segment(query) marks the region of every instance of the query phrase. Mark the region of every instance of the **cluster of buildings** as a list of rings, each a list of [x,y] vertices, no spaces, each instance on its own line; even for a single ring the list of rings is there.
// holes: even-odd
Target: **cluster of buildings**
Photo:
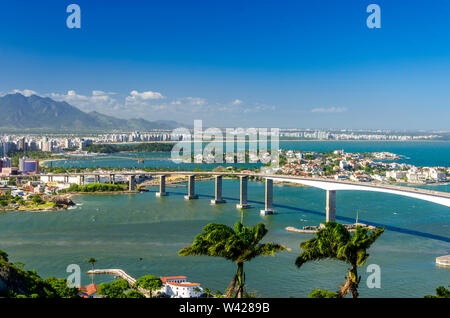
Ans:
[[[280,132],[280,137],[326,140],[350,140],[387,141],[398,141],[421,140],[427,140],[442,139],[441,135],[434,134],[412,135],[398,134],[389,132],[375,131],[371,132],[365,131],[343,131],[315,130],[307,129],[303,130],[295,129],[282,129]]]
[[[0,136],[0,157],[7,156],[10,151],[35,151],[39,150],[48,152],[59,151],[70,148],[75,147],[79,147],[83,143],[84,139],[80,138],[53,137],[41,136],[29,135],[25,136],[21,135],[18,136],[14,135],[8,135],[4,136]]]
[[[169,131],[163,131],[147,133],[142,133],[136,130],[136,132],[124,134],[109,134],[99,135],[96,139],[95,137],[95,142],[106,143],[112,143],[135,142],[161,141],[174,141],[191,140],[191,134],[173,134]]]
[[[29,181],[19,186],[14,186],[8,185],[7,181],[0,181],[0,195],[3,195],[9,192],[13,197],[18,197],[26,200],[38,194],[52,194],[51,187],[46,187],[46,185],[40,182],[33,181]]]
[[[428,181],[443,182],[447,182],[447,174],[435,167],[424,167],[422,168],[412,167],[407,170],[392,170],[386,172],[386,179],[393,181],[406,181],[410,183],[425,183]]]
[[[159,277],[163,284],[162,288],[153,292],[173,298],[196,298],[200,297],[203,293],[203,289],[199,283],[192,283],[188,282],[186,276],[168,276],[164,277]],[[87,286],[82,286],[78,289],[80,290],[79,296],[85,298],[98,298],[102,297],[98,295],[98,285],[95,284],[91,284]]]
[[[39,150],[49,152],[56,152],[74,148],[82,150],[91,143],[113,143],[159,141],[174,141],[191,140],[191,134],[171,134],[171,132],[163,131],[148,133],[142,133],[138,131],[131,133],[105,134],[82,136],[74,136],[76,135],[67,136],[55,135],[51,136],[29,135],[6,135],[0,136],[0,157],[6,156],[11,151],[32,151]]]
[[[31,175],[39,173],[39,160],[30,159],[25,157],[19,158],[19,167],[12,167],[12,160],[8,157],[0,158],[0,176],[12,176],[22,174]]]
[[[308,152],[296,152],[289,150],[282,154],[286,159],[284,164],[281,168],[281,174],[333,178],[337,180],[347,180],[362,182],[374,181],[389,182],[425,183],[438,182],[446,182],[450,171],[450,167],[417,167],[413,165],[404,163],[377,161],[380,160],[398,160],[399,156],[389,153],[372,153],[367,155],[356,153],[346,153],[342,150],[337,150],[332,153]]]

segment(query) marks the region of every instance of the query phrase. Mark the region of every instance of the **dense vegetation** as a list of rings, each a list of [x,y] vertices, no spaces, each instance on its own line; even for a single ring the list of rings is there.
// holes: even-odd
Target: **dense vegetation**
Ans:
[[[444,286],[440,286],[436,288],[436,295],[429,295],[423,297],[425,298],[450,298],[450,290],[445,288]]]
[[[169,152],[173,149],[173,144],[169,143],[140,143],[138,144],[123,144],[119,145],[105,144],[91,144],[84,149],[91,152],[100,153],[106,153],[129,152]]]
[[[341,287],[336,296],[340,298],[345,297],[349,291],[354,299],[359,295],[357,290],[362,276],[358,276],[357,268],[364,265],[369,256],[367,251],[370,247],[381,235],[384,231],[384,228],[378,228],[374,231],[368,231],[370,229],[357,226],[353,235],[340,223],[332,222],[326,222],[324,228],[319,229],[315,237],[307,241],[301,243],[300,246],[303,250],[296,260],[295,264],[300,268],[305,262],[315,261],[323,259],[336,259],[348,263],[351,267],[348,271],[345,283]]]
[[[241,221],[236,223],[233,228],[223,224],[212,223],[205,226],[200,234],[195,237],[193,244],[186,247],[179,251],[179,255],[183,256],[198,255],[221,257],[233,262],[237,265],[237,271],[232,280],[226,294],[226,297],[233,297],[241,298],[247,296],[244,290],[245,282],[244,263],[249,261],[258,256],[264,256],[273,255],[277,252],[279,252],[287,249],[283,246],[275,243],[260,243],[268,231],[262,222],[257,225],[252,227],[245,227]]]
[[[158,289],[162,287],[162,282],[159,277],[152,275],[147,275],[140,278],[136,281],[135,286],[141,287],[148,290],[154,290]]]
[[[7,254],[0,250],[0,297],[19,298],[24,298],[28,297],[33,298],[78,298],[78,289],[68,287],[66,279],[58,279],[54,277],[50,277],[44,280],[33,270],[29,271],[24,269],[23,264],[17,263],[13,264],[9,262]]]
[[[311,291],[309,295],[310,298],[338,298],[338,293],[325,290],[317,289],[315,289]]]
[[[18,196],[12,196],[10,190],[6,194],[0,195],[0,209],[6,210],[11,208],[26,209],[44,208],[44,207],[48,208],[52,207],[56,205],[55,203],[50,201],[46,201],[39,195],[35,195],[27,199],[26,201]]]
[[[72,184],[69,188],[62,190],[60,190],[60,193],[82,192],[114,192],[127,190],[127,186],[120,184],[118,184],[96,183],[95,184],[83,185]]]
[[[131,288],[128,283],[125,279],[119,279],[111,283],[101,283],[98,287],[98,294],[106,298],[144,298],[145,296],[141,293]]]

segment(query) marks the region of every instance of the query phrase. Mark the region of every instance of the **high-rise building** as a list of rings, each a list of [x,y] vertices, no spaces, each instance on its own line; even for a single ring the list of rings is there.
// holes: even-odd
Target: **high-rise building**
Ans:
[[[5,158],[1,158],[0,160],[2,163],[2,168],[10,168],[11,166],[11,159],[7,157],[3,157]]]
[[[17,144],[18,146],[18,150],[22,151],[26,151],[27,149],[27,145],[25,139],[25,137],[23,137],[19,139]]]
[[[40,161],[31,159],[24,157],[19,159],[19,171],[21,171],[23,173],[38,173],[39,171],[39,162]]]
[[[3,142],[2,149],[3,147],[2,156],[6,157],[10,151],[15,150],[16,148],[15,143],[5,141],[7,142]]]

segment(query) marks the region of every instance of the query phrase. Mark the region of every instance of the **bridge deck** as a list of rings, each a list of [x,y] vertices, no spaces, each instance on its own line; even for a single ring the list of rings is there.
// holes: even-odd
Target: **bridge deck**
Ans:
[[[291,179],[293,182],[300,181],[312,181],[332,184],[337,185],[344,185],[363,186],[369,188],[365,190],[375,189],[373,191],[377,191],[376,189],[386,189],[393,190],[415,194],[420,194],[442,198],[450,199],[450,193],[426,189],[401,186],[383,183],[367,182],[358,182],[320,178],[294,176],[274,174],[264,174],[236,172],[224,172],[202,171],[155,171],[151,172],[141,171],[107,171],[103,172],[92,172],[80,173],[58,174],[45,174],[10,176],[4,176],[0,178],[10,178],[15,177],[21,178],[40,177],[44,176],[59,177],[96,176],[107,176],[111,175],[132,176],[142,175],[143,176],[176,175],[211,175],[234,176],[251,176],[260,178],[281,179],[282,182],[289,182]]]
[[[91,274],[89,275],[96,274],[107,274],[117,276],[126,280],[130,286],[134,286],[136,282],[136,280],[127,273],[121,269],[97,269],[95,270],[90,270],[85,274]],[[143,294],[148,298],[150,297],[150,291],[141,287],[136,287],[137,290]]]

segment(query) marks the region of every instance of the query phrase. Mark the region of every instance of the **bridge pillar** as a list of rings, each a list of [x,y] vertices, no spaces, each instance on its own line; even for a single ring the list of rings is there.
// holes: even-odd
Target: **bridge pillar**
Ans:
[[[216,175],[215,178],[215,199],[213,199],[211,200],[211,204],[215,204],[226,203],[226,200],[222,199],[222,176],[220,175]]]
[[[69,181],[69,176],[66,176],[65,174],[64,179],[64,183],[68,183]]]
[[[134,175],[130,175],[129,178],[129,191],[134,191],[135,189],[135,177]]]
[[[79,175],[78,178],[78,185],[84,185],[84,176],[83,175]]]
[[[265,215],[274,214],[273,205],[273,180],[268,178],[266,178],[265,187],[265,209],[259,211],[261,215]]]
[[[160,197],[163,196],[167,196],[168,194],[166,192],[166,177],[165,175],[161,175],[160,178],[160,191],[156,193],[156,196]]]
[[[110,174],[109,177],[109,183],[111,184],[115,184],[115,175],[114,174]]]
[[[326,190],[326,222],[333,221],[335,221],[336,209],[336,190]]]
[[[187,200],[195,199],[198,199],[198,195],[195,195],[195,177],[194,175],[190,175],[188,178],[188,195],[187,195],[183,197]]]
[[[248,176],[240,176],[240,203],[235,206],[239,209],[246,209],[251,207],[247,202],[247,192]]]

